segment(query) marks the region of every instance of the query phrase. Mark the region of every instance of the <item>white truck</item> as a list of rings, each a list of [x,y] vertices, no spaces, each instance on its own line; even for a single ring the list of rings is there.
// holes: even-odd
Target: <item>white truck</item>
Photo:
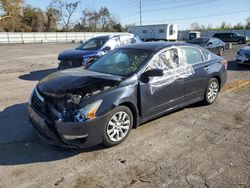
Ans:
[[[128,32],[132,33],[139,36],[143,41],[154,41],[161,40],[172,41],[176,41],[178,38],[178,28],[176,24],[161,24],[157,25],[149,25],[137,26],[133,26],[128,28]]]

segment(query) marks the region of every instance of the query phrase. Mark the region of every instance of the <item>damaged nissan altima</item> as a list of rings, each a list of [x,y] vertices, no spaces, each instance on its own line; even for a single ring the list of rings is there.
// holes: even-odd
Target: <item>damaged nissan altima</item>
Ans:
[[[227,61],[221,57],[214,54],[201,47],[190,44],[181,43],[159,42],[149,42],[129,45],[115,50],[102,57],[89,66],[65,70],[56,72],[42,79],[34,89],[29,102],[29,113],[31,122],[34,128],[40,137],[48,143],[53,145],[77,148],[84,148],[96,145],[102,143],[106,146],[114,146],[124,141],[127,137],[132,129],[145,122],[169,112],[185,106],[202,100],[207,104],[212,104],[215,100],[220,90],[226,82],[227,76],[226,70],[227,66]]]

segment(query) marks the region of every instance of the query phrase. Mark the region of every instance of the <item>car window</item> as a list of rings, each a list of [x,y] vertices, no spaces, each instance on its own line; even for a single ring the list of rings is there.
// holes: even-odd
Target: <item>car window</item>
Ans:
[[[151,56],[152,52],[151,50],[128,49],[120,49],[118,48],[97,60],[86,69],[91,71],[98,72],[115,75],[123,76],[127,76],[136,71],[145,60],[150,56]]]
[[[120,38],[117,37],[109,39],[105,45],[105,46],[109,46],[111,49],[112,50],[119,47],[120,46],[119,39]]]
[[[107,41],[107,38],[95,38],[91,39],[87,41],[81,45],[76,49],[80,50],[97,50],[101,48]]]
[[[203,56],[205,61],[206,61],[210,60],[211,56],[210,52],[206,51],[208,50],[202,49]]]
[[[208,41],[210,39],[204,38],[195,38],[191,40],[190,43],[195,44],[200,44],[205,45]]]
[[[210,43],[211,41],[213,45],[214,45],[218,44],[218,40],[214,38],[213,38],[209,40]]]
[[[169,49],[165,51],[164,51],[158,55],[153,58],[153,59],[148,66],[147,70],[148,69],[157,69],[170,70],[175,68],[179,66],[180,63],[179,62],[178,52],[176,48],[172,48],[174,49]]]
[[[195,64],[203,62],[203,59],[201,51],[197,48],[189,47],[181,47],[182,55],[183,53],[183,58],[184,62],[186,62],[188,64]]]
[[[120,36],[121,45],[124,45],[134,43],[136,42],[136,39],[132,36]]]

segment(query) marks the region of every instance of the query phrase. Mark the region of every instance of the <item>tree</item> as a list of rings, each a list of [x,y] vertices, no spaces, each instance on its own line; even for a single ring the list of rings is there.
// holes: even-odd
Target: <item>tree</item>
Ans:
[[[232,28],[231,24],[228,24],[224,21],[223,21],[218,29],[223,30],[227,30],[232,29]]]
[[[45,31],[46,30],[46,26],[47,20],[46,16],[42,10],[38,8],[34,8],[29,5],[23,9],[23,25],[24,31],[41,32]]]
[[[201,29],[199,23],[197,22],[193,22],[195,23],[191,23],[190,28],[190,30],[200,30]]]
[[[246,24],[245,28],[248,29],[250,29],[250,17],[249,17],[247,18],[246,19]]]
[[[21,20],[22,10],[23,0],[0,0],[0,24],[1,30],[8,31],[21,31]]]
[[[232,29],[244,29],[246,27],[240,22],[238,23],[232,27],[234,28]]]
[[[72,19],[73,14],[75,13],[78,6],[80,2],[79,1],[67,3],[66,1],[60,0],[54,0],[53,2],[56,6],[58,11],[59,11],[60,18],[63,24],[64,29],[68,31],[69,30],[71,25]]]
[[[46,13],[45,13],[47,18],[46,31],[56,31],[57,29],[57,24],[60,20],[60,14],[59,10],[54,7],[52,2],[48,7]]]
[[[107,7],[101,7],[99,11],[92,10],[86,9],[83,10],[81,18],[81,23],[76,24],[75,29],[78,31],[93,31],[91,32],[98,31],[123,31],[124,29],[120,23],[118,22],[114,16],[112,16]]]

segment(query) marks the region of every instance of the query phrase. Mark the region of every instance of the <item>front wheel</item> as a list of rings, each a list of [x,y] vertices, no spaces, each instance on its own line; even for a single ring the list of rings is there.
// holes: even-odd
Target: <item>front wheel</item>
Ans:
[[[108,122],[106,122],[106,123],[103,135],[103,144],[108,147],[114,146],[119,144],[123,142],[127,137],[129,134],[133,124],[133,117],[132,113],[128,107],[124,106],[118,106],[112,111],[109,118],[108,117]]]
[[[204,102],[208,105],[214,103],[214,102],[216,99],[218,95],[219,91],[219,83],[217,79],[215,78],[211,78],[208,84],[208,86],[206,90]]]

